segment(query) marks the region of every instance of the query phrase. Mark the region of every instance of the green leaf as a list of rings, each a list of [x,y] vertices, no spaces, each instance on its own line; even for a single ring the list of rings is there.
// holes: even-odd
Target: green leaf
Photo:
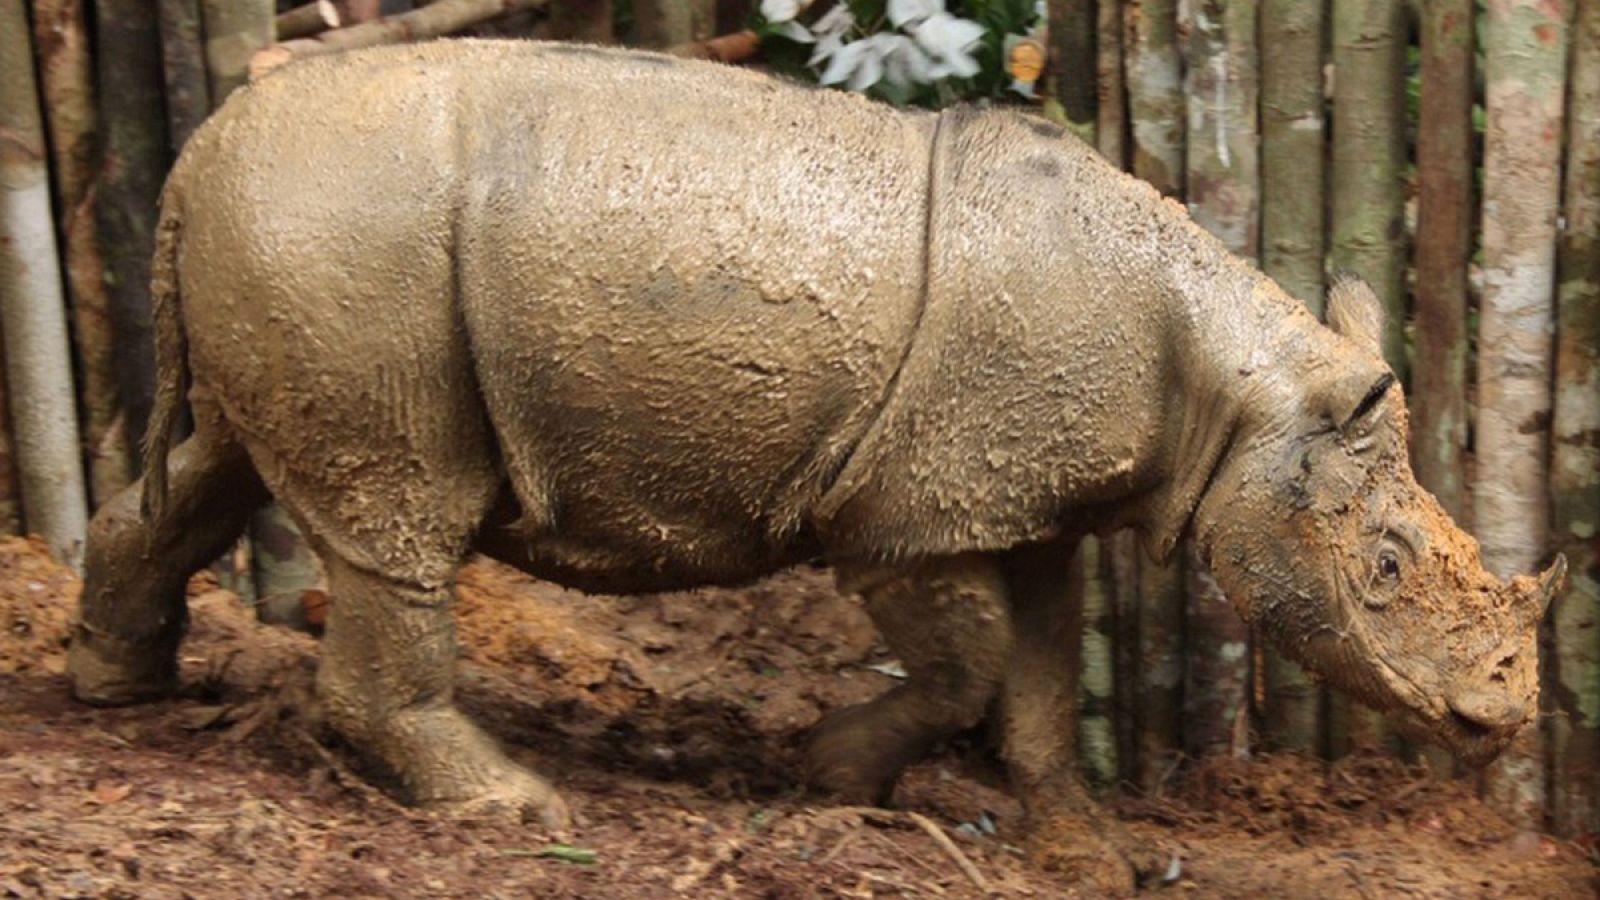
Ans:
[[[549,858],[577,865],[594,865],[598,859],[597,851],[561,843],[555,843],[535,850],[512,848],[502,850],[500,855],[522,857]]]

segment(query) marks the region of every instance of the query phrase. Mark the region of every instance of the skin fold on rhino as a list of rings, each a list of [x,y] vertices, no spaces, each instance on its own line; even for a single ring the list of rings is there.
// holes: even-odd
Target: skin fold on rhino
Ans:
[[[173,689],[186,576],[226,549],[269,494],[291,512],[326,565],[333,597],[317,683],[331,723],[355,745],[398,773],[413,802],[472,812],[499,809],[562,823],[566,809],[543,779],[515,765],[453,705],[452,577],[463,556],[476,549],[586,591],[628,592],[741,582],[820,555],[856,593],[911,677],[875,701],[826,718],[811,743],[811,781],[853,801],[884,801],[904,765],[999,701],[1007,758],[1040,862],[1116,893],[1132,886],[1127,846],[1083,790],[1072,755],[1081,610],[1062,582],[1080,536],[1133,526],[1160,557],[1188,533],[1241,614],[1314,671],[1477,764],[1501,750],[1536,709],[1535,625],[1562,571],[1500,583],[1480,567],[1476,548],[1410,475],[1403,396],[1378,352],[1377,302],[1358,281],[1333,290],[1329,327],[1194,225],[1181,209],[1052,126],[1006,112],[908,112],[715,65],[584,46],[462,41],[364,51],[292,65],[237,94],[189,143],[164,192],[153,287],[161,385],[144,480],[100,511],[91,529],[80,624],[68,663],[78,697],[93,703],[132,703]],[[166,440],[187,380],[196,432],[175,449]]]

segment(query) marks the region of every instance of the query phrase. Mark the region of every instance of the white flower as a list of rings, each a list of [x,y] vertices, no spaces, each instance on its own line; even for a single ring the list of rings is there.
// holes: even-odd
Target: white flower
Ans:
[[[944,12],[944,0],[888,0],[886,12],[891,23],[898,28],[909,22],[919,22],[931,16]]]
[[[796,17],[802,8],[800,0],[762,0],[760,7],[760,13],[766,21],[776,24],[791,21]]]
[[[830,57],[843,46],[844,36],[855,26],[855,19],[846,4],[839,3],[813,25],[813,34],[820,36],[806,65],[814,67]]]
[[[933,72],[934,64],[922,48],[909,38],[902,35],[885,35],[874,36],[885,38],[885,80],[898,87],[908,87],[913,84],[926,84],[936,79]]]
[[[952,75],[971,78],[979,72],[979,64],[967,53],[985,34],[984,28],[975,22],[939,12],[917,25],[912,32],[918,45],[933,58],[935,78]]]
[[[856,21],[847,4],[840,2],[833,7],[814,24],[813,29],[815,33],[827,36],[841,36],[855,26]]]
[[[781,24],[778,33],[784,37],[799,43],[813,43],[817,38],[803,25],[795,21],[789,21]]]

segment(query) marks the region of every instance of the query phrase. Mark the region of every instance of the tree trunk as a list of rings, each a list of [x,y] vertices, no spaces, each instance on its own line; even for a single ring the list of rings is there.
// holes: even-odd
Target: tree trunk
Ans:
[[[169,134],[175,156],[209,113],[212,107],[204,47],[204,33],[199,0],[158,0]]]
[[[1086,537],[1080,544],[1073,574],[1083,579],[1082,673],[1079,682],[1079,707],[1077,738],[1080,765],[1092,784],[1103,786],[1114,784],[1119,776],[1116,730],[1114,641],[1116,634],[1114,594],[1110,587],[1112,576],[1106,544],[1094,537]]]
[[[1071,130],[1082,139],[1094,144],[1097,93],[1096,76],[1097,61],[1095,44],[1096,28],[1095,0],[1047,0],[1047,11],[1049,42],[1049,64],[1054,86],[1051,93],[1062,105]]]
[[[205,24],[205,55],[209,87],[214,107],[220,108],[232,91],[248,81],[249,62],[256,53],[273,43],[276,29],[273,3],[269,0],[201,0]]]
[[[709,40],[715,35],[716,17],[716,0],[634,0],[634,42],[642,47],[665,48]]]
[[[1383,342],[1384,355],[1397,375],[1404,381],[1407,370],[1403,331],[1405,317],[1402,178],[1405,164],[1402,98],[1405,87],[1403,60],[1406,41],[1401,0],[1334,0],[1332,22],[1335,99],[1333,106],[1331,261],[1334,271],[1349,271],[1367,280],[1382,301],[1386,314]]]
[[[1472,157],[1473,43],[1474,0],[1427,0],[1423,4],[1421,102],[1417,144],[1419,192],[1416,246],[1416,304],[1415,359],[1411,396],[1414,466],[1418,479],[1457,521],[1466,521],[1464,453],[1467,435],[1466,392],[1467,376],[1467,269],[1471,251],[1473,161]]]
[[[1137,777],[1139,786],[1147,793],[1158,794],[1181,757],[1182,745],[1184,665],[1184,572],[1177,560],[1163,566],[1141,552],[1139,559],[1138,604],[1139,659],[1137,721]]]
[[[1261,7],[1261,68],[1262,270],[1320,317],[1324,300],[1324,167],[1325,143],[1323,55],[1325,4],[1303,0],[1264,0]],[[1268,645],[1261,648],[1263,691],[1262,726],[1264,741],[1272,747],[1314,754],[1320,752],[1322,690],[1299,665]]]
[[[0,134],[6,142],[0,146],[0,330],[3,334],[15,463],[19,476],[24,523],[30,532],[42,535],[56,559],[75,569],[80,568],[87,516],[64,299],[51,203],[45,139],[33,66],[34,58],[24,0],[0,0]]]
[[[116,378],[130,454],[138,456],[138,438],[144,435],[153,399],[154,371],[148,286],[158,197],[170,160],[163,99],[159,27],[153,6],[138,0],[95,0],[97,100],[103,131],[95,211],[104,257]]]
[[[1096,140],[1099,151],[1107,160],[1120,169],[1127,167],[1127,96],[1125,88],[1122,37],[1122,10],[1118,0],[1099,0],[1097,15],[1097,113]]]
[[[1552,683],[1556,715],[1551,717],[1554,795],[1551,799],[1552,830],[1563,838],[1600,830],[1600,2],[1579,3],[1572,45],[1563,237],[1559,246],[1559,289],[1551,483],[1555,543],[1568,557],[1571,575],[1569,589],[1555,604],[1553,615],[1554,654]]]
[[[1190,215],[1236,254],[1254,261],[1258,254],[1260,192],[1257,141],[1257,107],[1256,0],[1198,0],[1187,8],[1193,18],[1180,25],[1186,26],[1187,166],[1187,198]],[[1248,752],[1247,742],[1240,739],[1241,725],[1248,718],[1249,630],[1190,548],[1188,552],[1188,672],[1186,684],[1186,741],[1192,753]]]
[[[1132,171],[1167,196],[1180,196],[1184,188],[1184,109],[1181,59],[1177,41],[1176,0],[1129,0],[1124,7],[1126,85],[1128,94],[1132,141]]]
[[[1475,527],[1486,567],[1501,577],[1533,571],[1545,555],[1548,523],[1546,461],[1551,413],[1551,347],[1556,229],[1559,192],[1566,26],[1562,4],[1533,0],[1489,0],[1485,48],[1487,116],[1484,169],[1483,260],[1485,283],[1479,318],[1476,464],[1472,491]],[[1544,771],[1539,727],[1528,728],[1485,774],[1489,801],[1521,827],[1537,827],[1544,803]]]
[[[34,0],[34,29],[58,207],[57,212],[80,377],[81,421],[93,505],[98,505],[126,485],[131,478],[129,452],[118,423],[117,390],[113,364],[105,272],[93,212],[94,148],[97,126],[85,15],[81,0]]]

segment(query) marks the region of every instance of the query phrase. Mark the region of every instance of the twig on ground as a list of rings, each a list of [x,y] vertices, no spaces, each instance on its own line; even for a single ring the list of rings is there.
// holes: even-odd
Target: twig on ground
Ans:
[[[972,862],[940,827],[919,813],[907,811],[905,816],[928,834],[943,851],[955,862],[958,867],[974,884],[979,890],[988,893],[990,889],[987,880]]]

